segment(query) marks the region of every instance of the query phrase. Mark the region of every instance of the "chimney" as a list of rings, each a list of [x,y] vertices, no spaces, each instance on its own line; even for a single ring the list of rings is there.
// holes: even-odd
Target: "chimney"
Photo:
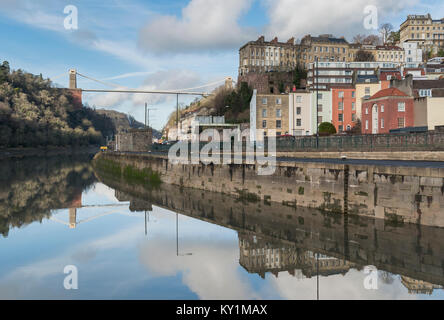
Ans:
[[[258,42],[264,42],[265,41],[265,37],[263,35],[259,37],[257,41]]]
[[[287,41],[288,44],[292,44],[292,46],[295,42],[295,38],[293,37],[291,38]]]
[[[276,37],[270,42],[273,43],[278,43],[278,37]]]

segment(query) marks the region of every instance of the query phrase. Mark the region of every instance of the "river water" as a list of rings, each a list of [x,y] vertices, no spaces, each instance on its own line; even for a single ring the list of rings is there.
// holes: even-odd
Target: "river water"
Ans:
[[[328,214],[315,210],[244,202],[222,195],[167,186],[156,188],[135,185],[94,172],[89,155],[75,158],[69,157],[38,158],[0,161],[0,298],[7,299],[443,299],[444,269],[443,229],[408,225],[392,225],[369,219]],[[75,282],[78,289],[71,289]]]

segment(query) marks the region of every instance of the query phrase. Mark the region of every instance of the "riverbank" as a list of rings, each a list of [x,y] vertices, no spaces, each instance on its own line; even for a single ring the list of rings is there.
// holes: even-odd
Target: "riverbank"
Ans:
[[[14,148],[0,149],[0,160],[4,159],[13,158],[20,158],[38,156],[55,156],[59,155],[92,154],[96,154],[101,149],[97,146],[87,146],[85,147],[75,147],[77,148],[69,147],[57,147],[35,148]]]

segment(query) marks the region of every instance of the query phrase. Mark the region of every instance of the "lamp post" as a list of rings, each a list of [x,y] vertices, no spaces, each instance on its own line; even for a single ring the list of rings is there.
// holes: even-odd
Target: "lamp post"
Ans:
[[[318,73],[318,57],[316,57],[315,60],[316,66],[315,70],[316,76],[316,83],[315,81],[316,89],[316,148],[319,148],[319,100],[318,102],[319,96],[319,92]]]
[[[193,254],[191,253],[179,254],[179,243],[178,228],[179,230],[178,223],[178,213],[176,213],[176,255],[179,256],[190,256]]]

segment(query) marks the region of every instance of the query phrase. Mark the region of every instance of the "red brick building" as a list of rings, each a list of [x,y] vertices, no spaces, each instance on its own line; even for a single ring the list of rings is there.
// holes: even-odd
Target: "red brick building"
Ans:
[[[414,98],[396,88],[390,88],[381,90],[367,100],[364,101],[362,105],[362,134],[374,134],[389,133],[390,130],[395,129],[414,126]]]
[[[356,110],[356,90],[351,84],[350,86],[334,87],[331,88],[332,92],[332,122],[335,127],[337,132],[347,131],[352,129],[355,125],[357,121]]]

